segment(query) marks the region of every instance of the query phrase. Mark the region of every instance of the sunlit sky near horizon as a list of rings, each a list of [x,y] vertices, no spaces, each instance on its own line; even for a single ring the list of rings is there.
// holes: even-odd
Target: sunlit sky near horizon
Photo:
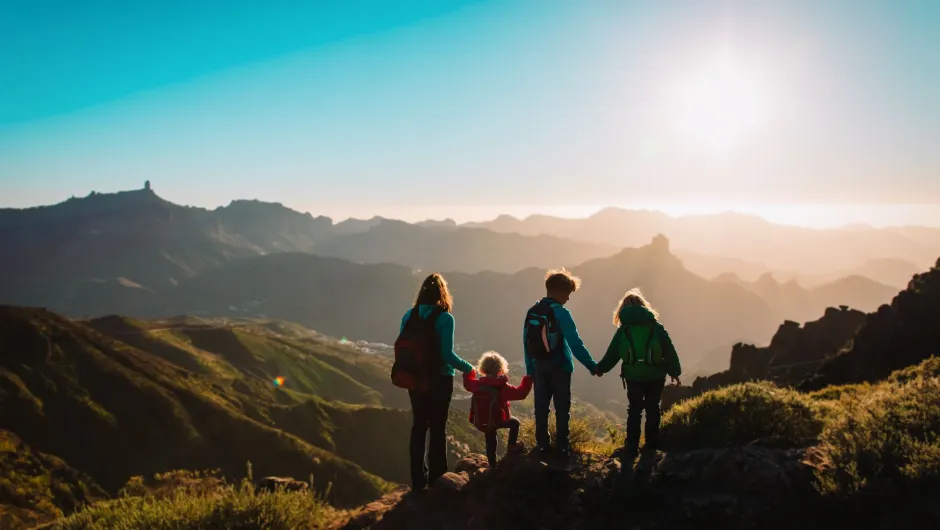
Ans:
[[[410,220],[451,217],[460,221],[536,213],[581,217],[606,206],[658,209],[674,215],[735,210],[790,224],[829,226],[862,222],[875,225],[940,224],[940,4],[927,0],[645,1],[479,0],[300,2],[12,1],[0,3],[0,207],[56,203],[72,195],[137,188],[148,178],[161,196],[176,202],[215,208],[237,198],[258,198],[338,219],[379,215]]]

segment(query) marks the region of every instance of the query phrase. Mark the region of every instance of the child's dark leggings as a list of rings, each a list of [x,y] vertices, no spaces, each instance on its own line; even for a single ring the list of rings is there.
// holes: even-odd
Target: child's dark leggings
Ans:
[[[496,453],[498,444],[497,429],[509,428],[509,433],[508,442],[509,446],[515,445],[517,441],[520,424],[518,419],[512,417],[504,423],[497,424],[496,428],[491,430],[486,433],[486,452],[490,468],[494,468],[497,462]]]

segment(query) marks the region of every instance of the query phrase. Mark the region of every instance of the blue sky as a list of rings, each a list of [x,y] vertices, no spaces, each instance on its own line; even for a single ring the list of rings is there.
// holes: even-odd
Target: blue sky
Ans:
[[[409,219],[428,217],[482,218],[501,212],[583,213],[607,205],[646,206],[683,204],[693,210],[714,206],[780,212],[781,204],[837,204],[827,212],[888,203],[901,223],[905,212],[933,211],[940,193],[940,2],[847,0],[740,1],[484,0],[286,2],[126,1],[95,2],[0,0],[0,207],[54,203],[71,195],[135,188],[149,178],[160,195],[176,202],[212,207],[240,198],[257,198],[339,218],[379,214]]]

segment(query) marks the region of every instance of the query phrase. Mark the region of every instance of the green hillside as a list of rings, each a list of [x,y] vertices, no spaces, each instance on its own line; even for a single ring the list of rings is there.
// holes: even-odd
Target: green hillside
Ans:
[[[200,374],[168,361],[158,355],[103,335],[90,327],[41,310],[4,307],[0,311],[0,325],[3,356],[0,360],[0,383],[3,411],[0,427],[12,431],[36,449],[65,458],[72,465],[90,475],[109,492],[115,492],[131,475],[147,475],[177,468],[219,468],[226,473],[239,473],[250,460],[259,475],[318,476],[323,484],[333,481],[332,498],[340,504],[361,502],[375,497],[388,486],[385,481],[328,451],[276,427],[267,412],[279,402],[299,403],[313,397],[296,390],[275,388],[263,373],[245,375],[219,355],[188,348],[184,341],[167,343],[160,352],[189,353],[193,362],[207,367]],[[316,382],[324,392],[374,397],[349,380],[329,375]],[[335,389],[329,384],[342,381]],[[168,330],[155,330],[156,336]]]
[[[0,429],[0,498],[0,528],[12,528],[29,525],[63,516],[77,509],[84,503],[105,497],[105,492],[89,477],[75,470],[59,458],[35,451],[11,432]]]

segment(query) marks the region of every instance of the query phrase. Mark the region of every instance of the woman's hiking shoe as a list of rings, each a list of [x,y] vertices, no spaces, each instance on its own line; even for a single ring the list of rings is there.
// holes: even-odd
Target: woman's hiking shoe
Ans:
[[[639,455],[639,451],[638,448],[628,447],[621,447],[614,451],[614,452],[611,456],[616,458],[618,457],[625,461],[634,462]]]
[[[405,503],[408,507],[415,508],[419,506],[427,494],[428,490],[426,487],[419,489],[413,489],[409,491],[403,495],[403,499]]]

